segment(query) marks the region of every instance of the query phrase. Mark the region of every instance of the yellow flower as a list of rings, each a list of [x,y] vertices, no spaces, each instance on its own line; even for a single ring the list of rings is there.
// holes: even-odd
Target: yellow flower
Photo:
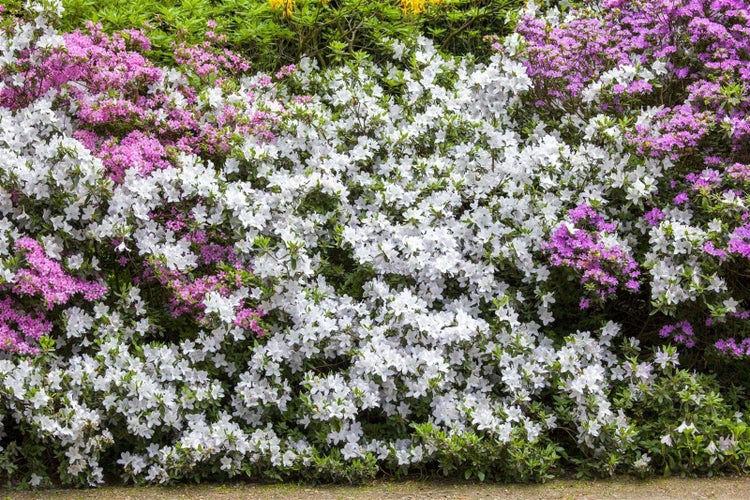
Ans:
[[[295,0],[269,0],[270,6],[273,10],[283,10],[283,16],[287,18],[291,17],[291,15],[295,8]]]
[[[434,4],[440,3],[441,0],[400,0],[400,7],[403,12],[409,15],[414,15],[423,13],[426,9],[427,3]]]
[[[426,0],[401,0],[400,8],[404,13],[412,15],[419,14],[425,11],[426,7]]]

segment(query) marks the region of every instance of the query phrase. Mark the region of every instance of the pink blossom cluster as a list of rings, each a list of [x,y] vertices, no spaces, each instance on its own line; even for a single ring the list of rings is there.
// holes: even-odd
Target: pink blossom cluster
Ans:
[[[543,19],[529,16],[521,18],[515,30],[520,34],[527,45],[524,54],[525,63],[528,75],[535,81],[534,91],[540,106],[548,105],[550,99],[558,99],[579,98],[585,87],[607,69],[630,63],[629,47],[623,46],[620,42],[627,38],[620,26],[599,19],[582,16],[560,26],[552,26]],[[640,88],[633,88],[631,92],[640,92]],[[501,46],[497,43],[494,48],[501,50]]]
[[[139,130],[134,130],[121,139],[116,137],[105,139],[93,132],[86,130],[79,130],[76,135],[78,140],[90,147],[92,151],[96,151],[99,157],[107,167],[111,178],[116,181],[121,181],[128,169],[136,169],[141,175],[146,175],[154,170],[168,168],[172,166],[167,150],[161,142],[150,132],[145,133]]]
[[[206,319],[205,312],[206,308],[205,300],[210,292],[216,292],[223,297],[227,297],[242,286],[242,281],[240,273],[243,269],[240,264],[236,264],[236,273],[221,271],[197,277],[191,277],[178,271],[171,270],[159,264],[155,264],[145,271],[143,277],[147,282],[156,281],[162,285],[170,292],[169,303],[170,313],[174,319],[187,314],[200,323]],[[234,325],[253,332],[259,337],[265,335],[267,331],[259,324],[260,319],[265,313],[260,309],[245,305],[243,300],[235,309]]]
[[[677,105],[660,111],[656,116],[656,123],[653,127],[636,126],[636,133],[630,136],[631,142],[637,145],[639,152],[655,156],[659,156],[668,152],[674,160],[687,151],[692,151],[700,145],[702,139],[708,134],[714,117],[708,111],[698,112],[689,105]]]
[[[167,288],[172,293],[169,302],[171,315],[176,318],[186,314],[192,315],[198,320],[202,320],[205,307],[203,302],[207,294],[212,291],[217,291],[223,295],[229,294],[229,288],[226,283],[227,275],[223,271],[216,274],[203,276],[192,279],[179,271],[170,270],[163,266],[155,264],[152,272],[148,271],[143,274],[146,280],[154,279]]]
[[[210,29],[205,34],[206,39],[198,45],[192,45],[182,42],[175,51],[175,60],[185,68],[190,70],[202,80],[219,84],[226,80],[221,74],[240,74],[248,71],[251,66],[250,62],[244,57],[228,49],[217,49],[216,46],[226,42],[226,35],[218,34],[212,30],[217,26],[214,21],[209,20],[207,24]]]
[[[20,310],[11,297],[0,298],[0,351],[22,354],[37,354],[39,350],[35,344],[41,337],[50,333],[53,327],[52,323],[45,318],[43,314],[37,311],[29,313]]]
[[[731,253],[743,256],[748,259],[750,259],[750,223],[745,223],[744,225],[735,229],[730,236],[727,249]]]
[[[150,41],[135,29],[107,36],[100,25],[89,23],[85,32],[75,31],[64,35],[64,48],[30,50],[21,61],[21,71],[0,73],[5,86],[0,92],[0,105],[15,109],[26,105],[52,89],[62,90],[69,108],[79,123],[74,136],[103,161],[112,179],[119,183],[129,167],[144,175],[154,170],[171,167],[178,152],[212,155],[229,152],[242,136],[254,135],[266,141],[274,140],[273,128],[278,121],[278,113],[252,108],[255,97],[249,90],[243,100],[217,100],[217,106],[206,106],[199,96],[201,89],[191,85],[189,79],[181,78],[174,82],[143,55],[150,49]],[[197,74],[199,84],[205,84],[208,77],[213,77],[212,85],[219,87],[226,79],[217,77],[229,71],[238,74],[249,70],[249,63],[243,58],[227,50],[219,51],[213,44],[221,39],[215,36],[197,46],[180,45],[176,51],[177,61],[183,63],[182,70],[188,75]]]
[[[665,218],[664,212],[658,208],[653,208],[645,213],[643,217],[647,222],[651,226],[655,226],[659,224],[659,222]]]
[[[236,316],[234,322],[235,325],[247,330],[249,330],[256,334],[257,337],[263,337],[267,332],[259,323],[261,317],[265,315],[265,312],[261,309],[256,309],[248,307],[241,307],[236,312]]]
[[[47,256],[42,246],[33,238],[25,237],[15,241],[15,248],[22,255],[26,265],[16,271],[13,282],[0,286],[0,293],[9,294],[0,300],[0,351],[11,352],[22,354],[35,354],[39,351],[35,344],[39,338],[50,333],[54,326],[37,307],[32,307],[32,312],[26,312],[28,301],[23,299],[29,297],[42,299],[46,310],[52,310],[55,306],[67,304],[74,295],[79,294],[87,301],[97,300],[106,294],[108,287],[96,282],[89,282],[66,274],[59,262]]]
[[[603,236],[613,233],[617,225],[605,221],[604,217],[588,205],[581,205],[568,212],[570,221],[561,225],[552,232],[549,242],[543,243],[543,248],[548,252],[551,264],[555,266],[566,266],[582,273],[581,283],[592,288],[602,300],[614,293],[623,282],[626,289],[636,292],[639,288],[638,278],[640,274],[637,263],[625,249],[615,245],[606,245],[603,240]],[[590,302],[585,298],[581,303],[582,308],[589,308]]]
[[[732,158],[746,154],[749,134],[750,88],[737,82],[750,82],[750,10],[745,0],[607,0],[600,10],[583,8],[574,12],[566,22],[555,25],[536,17],[523,17],[516,28],[526,44],[523,55],[528,74],[534,79],[537,104],[547,106],[555,102],[567,109],[585,100],[587,88],[607,72],[630,68],[631,74],[620,82],[616,79],[601,97],[601,109],[625,113],[628,98],[637,106],[649,105],[662,107],[650,125],[640,124],[626,138],[643,153],[657,156],[667,154],[677,158],[702,146],[717,129],[726,128],[733,147],[723,162],[733,165]]]
[[[65,274],[59,262],[47,257],[42,246],[36,240],[26,237],[18,240],[15,244],[16,249],[22,252],[29,267],[19,269],[16,274],[15,281],[12,291],[21,296],[37,296],[42,298],[48,311],[58,305],[65,304],[73,295],[80,294],[88,301],[95,300],[103,296],[107,292],[107,288],[100,283],[84,281]]]

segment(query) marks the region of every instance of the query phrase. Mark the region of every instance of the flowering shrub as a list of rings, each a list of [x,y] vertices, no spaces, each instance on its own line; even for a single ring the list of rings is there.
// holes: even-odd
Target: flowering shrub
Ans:
[[[639,229],[650,235],[641,264],[650,275],[651,301],[659,312],[675,318],[679,324],[692,323],[680,343],[702,349],[731,345],[732,340],[721,338],[719,324],[724,324],[727,332],[747,336],[747,322],[739,318],[747,307],[747,289],[736,280],[748,270],[747,254],[744,250],[747,217],[745,164],[748,158],[747,141],[743,141],[748,101],[746,82],[749,69],[747,28],[748,10],[747,2],[687,0],[676,2],[650,1],[602,3],[602,11],[594,3],[568,12],[547,11],[544,16],[522,16],[515,34],[506,50],[520,55],[534,84],[532,98],[540,114],[575,110],[579,117],[593,121],[606,141],[618,143],[622,150],[639,158],[662,158],[664,171],[627,175],[618,182],[628,201],[629,215],[641,211],[648,227]],[[660,330],[660,337],[672,337],[666,330],[673,321]]]
[[[181,67],[161,69],[144,57],[148,42],[136,33],[106,35],[96,26],[61,36],[46,21],[55,14],[41,5],[32,20],[5,19],[2,35],[0,162],[0,256],[2,265],[0,335],[9,347],[0,354],[0,469],[9,481],[97,485],[109,477],[140,483],[237,476],[355,481],[386,472],[436,471],[481,479],[545,480],[573,466],[579,474],[746,472],[750,450],[740,393],[679,365],[700,362],[718,370],[746,354],[747,292],[742,276],[746,271],[747,216],[741,144],[718,123],[718,109],[695,109],[674,73],[687,66],[699,77],[713,68],[708,49],[653,52],[663,60],[618,102],[607,85],[627,81],[632,54],[664,41],[647,35],[639,44],[621,33],[619,48],[595,67],[550,73],[541,33],[578,25],[589,38],[619,30],[648,25],[620,3],[620,11],[526,12],[517,34],[502,40],[488,63],[441,55],[426,38],[412,46],[390,39],[391,61],[378,65],[364,58],[324,70],[307,57],[271,76],[248,73],[241,57],[208,44],[177,47]],[[646,147],[642,140],[683,133],[696,134],[663,148]],[[708,131],[678,121],[687,114],[698,116]],[[655,104],[657,89],[667,89],[674,104]],[[584,45],[579,35],[563,52],[567,59]],[[697,160],[696,144],[714,148]]]
[[[567,212],[571,220],[552,232],[550,243],[542,243],[542,247],[551,253],[550,260],[554,266],[568,266],[583,272],[581,282],[598,293],[600,299],[604,300],[607,296],[615,293],[620,282],[617,275],[623,275],[626,288],[636,291],[640,288],[637,279],[640,274],[637,263],[619,246],[607,247],[601,239],[616,228],[615,224],[605,222],[603,218],[587,205],[582,205]],[[581,309],[587,309],[590,302],[588,298],[582,298]],[[580,225],[591,226],[591,230],[587,231],[585,227],[576,227]]]

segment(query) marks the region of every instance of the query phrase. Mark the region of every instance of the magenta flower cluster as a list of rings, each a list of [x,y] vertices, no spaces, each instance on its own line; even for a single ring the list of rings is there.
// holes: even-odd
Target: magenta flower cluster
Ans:
[[[241,275],[242,265],[235,263],[237,274],[221,271],[194,278],[155,264],[143,274],[144,279],[148,281],[155,280],[164,286],[170,293],[169,302],[170,314],[175,318],[186,315],[190,316],[199,323],[203,323],[205,319],[205,300],[208,292],[217,292],[223,297],[227,297],[242,286]],[[266,330],[259,324],[260,318],[265,314],[262,310],[240,303],[234,310],[235,315],[234,324],[244,329],[251,331],[258,337],[265,336]]]
[[[515,31],[521,35],[527,45],[524,55],[528,75],[535,81],[534,91],[539,106],[547,106],[551,99],[566,100],[570,98],[579,98],[586,87],[605,70],[630,63],[629,47],[620,43],[627,38],[627,32],[617,24],[598,19],[581,16],[562,26],[553,27],[543,20],[535,17],[522,17]],[[636,93],[645,90],[638,86],[631,89],[618,89],[621,93],[630,91]],[[501,51],[499,43],[496,48]]]
[[[735,357],[743,357],[750,356],[750,338],[745,338],[740,341],[733,339],[722,339],[717,341],[714,345],[717,350],[724,354]]]
[[[27,313],[19,309],[10,297],[0,298],[0,351],[34,355],[40,351],[35,344],[42,336],[47,335],[52,331],[53,324],[45,318],[43,314],[38,312]]]
[[[634,134],[629,133],[627,139],[643,153],[656,156],[668,154],[675,158],[695,150],[715,129],[726,128],[735,152],[746,151],[749,131],[750,87],[746,84],[750,79],[750,10],[745,0],[645,0],[636,2],[628,0],[607,0],[600,10],[582,10],[575,12],[571,21],[555,26],[535,17],[523,17],[516,28],[526,44],[524,55],[527,72],[534,79],[537,104],[545,106],[578,107],[589,98],[586,89],[606,72],[630,68],[630,75],[620,74],[622,82],[614,78],[608,88],[601,89],[601,109],[625,113],[628,104],[662,106],[651,126],[637,125]],[[743,161],[733,168],[745,171],[747,162]],[[730,165],[735,164],[730,158],[723,158]]]
[[[603,240],[603,236],[613,233],[616,227],[614,223],[606,222],[603,216],[588,205],[581,205],[568,212],[569,221],[562,224],[553,231],[549,242],[543,244],[543,248],[548,252],[551,264],[555,266],[566,266],[582,274],[581,283],[596,293],[601,300],[615,293],[621,285],[632,291],[637,291],[640,287],[638,280],[640,273],[638,265],[628,251],[617,245],[606,245]],[[589,299],[582,299],[581,308],[587,308],[590,304]]]
[[[74,278],[66,274],[58,262],[46,256],[43,248],[38,242],[26,236],[15,243],[15,247],[22,252],[29,267],[17,270],[13,290],[17,295],[37,296],[43,299],[47,309],[51,309],[56,305],[64,304],[75,294],[81,294],[87,301],[95,300],[103,296],[107,292],[107,288],[101,284]]]
[[[214,21],[210,20],[206,23],[210,29],[205,34],[206,39],[198,45],[192,45],[182,42],[175,51],[175,58],[176,62],[189,69],[202,80],[214,84],[223,83],[227,78],[221,75],[232,75],[241,74],[248,71],[252,65],[247,59],[227,49],[216,50],[216,46],[226,43],[226,36],[212,31],[217,26]]]
[[[750,223],[745,223],[744,225],[737,228],[731,233],[727,248],[728,252],[739,255],[748,259],[750,259]]]
[[[49,311],[57,306],[67,304],[74,295],[80,295],[87,301],[97,300],[106,294],[108,287],[96,282],[89,282],[66,274],[59,262],[47,256],[42,246],[35,240],[25,237],[15,241],[15,248],[25,261],[16,272],[13,282],[0,286],[0,291],[9,295],[0,300],[0,351],[13,352],[24,354],[34,354],[38,352],[35,342],[52,331],[53,325],[36,306],[31,312],[24,312],[25,298],[41,299],[45,309]]]

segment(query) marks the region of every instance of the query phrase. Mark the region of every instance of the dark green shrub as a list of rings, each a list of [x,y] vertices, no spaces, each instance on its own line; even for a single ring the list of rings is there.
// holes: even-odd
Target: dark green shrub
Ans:
[[[409,40],[423,33],[434,39],[437,46],[446,51],[459,54],[485,54],[488,46],[483,40],[484,35],[508,33],[510,13],[522,5],[520,0],[445,0],[440,2],[420,1],[426,8],[425,12],[411,13],[403,10],[402,4],[395,0],[300,0],[288,2],[281,0],[115,0],[104,2],[89,0],[64,0],[63,30],[68,31],[82,27],[88,21],[101,23],[105,30],[142,29],[153,42],[153,59],[164,64],[172,63],[172,47],[179,42],[198,43],[204,39],[208,20],[215,20],[217,31],[227,36],[227,46],[252,60],[257,70],[271,70],[297,61],[303,55],[314,57],[324,67],[339,58],[360,51],[369,53],[379,60],[386,56],[389,40]]]

